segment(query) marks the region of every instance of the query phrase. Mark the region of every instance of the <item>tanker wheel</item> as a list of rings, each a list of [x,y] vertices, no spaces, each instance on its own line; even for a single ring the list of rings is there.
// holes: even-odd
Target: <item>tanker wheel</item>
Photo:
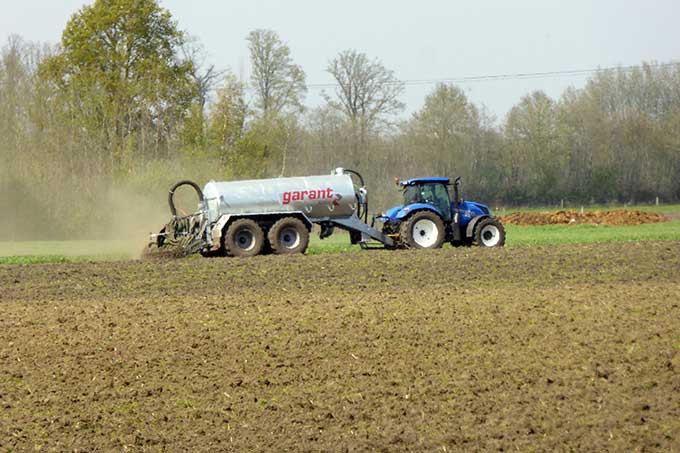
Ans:
[[[277,221],[271,228],[268,233],[268,241],[274,254],[285,254],[304,253],[308,247],[309,241],[309,231],[303,222],[296,218],[292,217],[286,217]]]
[[[228,254],[232,256],[242,257],[246,257],[258,255],[262,250],[265,242],[264,233],[258,224],[254,221],[250,219],[239,219],[232,223],[228,228],[225,234],[224,241],[225,248]]]
[[[496,218],[487,218],[480,221],[475,227],[473,235],[473,245],[487,247],[500,247],[504,246],[505,240],[505,233],[503,225]]]
[[[428,249],[441,248],[445,238],[445,228],[442,219],[436,214],[430,211],[419,211],[414,214],[405,222],[400,225],[400,240],[401,244],[409,248]]]

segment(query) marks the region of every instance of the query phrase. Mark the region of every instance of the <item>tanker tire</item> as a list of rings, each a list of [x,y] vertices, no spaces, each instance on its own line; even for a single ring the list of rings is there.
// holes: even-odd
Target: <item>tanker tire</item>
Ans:
[[[429,211],[419,211],[410,216],[407,221],[403,222],[400,226],[400,241],[401,245],[407,248],[426,249],[432,249],[441,248],[445,239],[445,228],[442,220],[436,213]]]
[[[224,237],[224,245],[229,256],[244,257],[256,256],[262,251],[265,241],[264,233],[260,227],[255,221],[246,218],[234,221],[228,228]]]
[[[472,244],[476,246],[489,247],[503,247],[505,243],[505,231],[501,222],[494,218],[485,218],[476,225],[473,234],[473,240]]]
[[[274,254],[284,254],[305,253],[309,243],[309,232],[303,222],[294,217],[286,217],[277,221],[270,229],[268,233],[268,242]]]

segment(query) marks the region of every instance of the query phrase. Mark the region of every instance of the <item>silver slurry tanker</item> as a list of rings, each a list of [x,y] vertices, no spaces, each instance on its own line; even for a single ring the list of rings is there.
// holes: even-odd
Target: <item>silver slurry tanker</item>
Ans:
[[[253,256],[269,249],[275,253],[305,253],[313,224],[321,225],[321,239],[331,235],[336,227],[349,231],[352,243],[364,245],[372,239],[390,247],[394,244],[393,240],[367,224],[367,193],[361,175],[351,170],[338,168],[330,175],[222,182],[209,181],[202,190],[193,181],[180,181],[172,187],[169,194],[169,205],[173,217],[158,234],[152,234],[150,243],[145,253],[152,254],[156,251],[167,252],[180,256],[200,252],[205,256],[220,255]],[[198,213],[178,217],[174,202],[174,192],[182,185],[190,185],[196,192],[199,199]],[[352,175],[359,179],[356,185]]]
[[[357,211],[357,199],[351,177],[347,174],[335,174],[327,176],[316,176],[221,182],[212,181],[206,184],[203,191],[210,219],[216,220],[223,215],[268,214],[301,213],[314,223],[315,219],[326,218],[349,217]]]

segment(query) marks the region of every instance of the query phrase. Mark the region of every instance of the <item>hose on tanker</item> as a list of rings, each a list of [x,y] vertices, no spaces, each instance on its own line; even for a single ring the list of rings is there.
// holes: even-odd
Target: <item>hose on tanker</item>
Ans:
[[[204,195],[201,189],[195,182],[188,180],[183,180],[173,185],[169,192],[168,201],[171,213],[173,217],[177,217],[177,210],[174,201],[174,195],[176,190],[180,187],[186,185],[190,186],[194,189],[198,196],[201,205],[204,201]]]
[[[354,175],[359,179],[360,183],[360,191],[362,190],[364,191],[360,193],[356,193],[357,200],[358,204],[357,215],[361,220],[363,218],[364,223],[368,223],[368,206],[367,193],[365,189],[365,182],[362,176],[359,172],[349,169],[343,169],[343,171]]]
[[[359,179],[361,187],[365,187],[365,183],[363,178],[359,172],[349,169],[344,168],[343,171],[354,175]]]

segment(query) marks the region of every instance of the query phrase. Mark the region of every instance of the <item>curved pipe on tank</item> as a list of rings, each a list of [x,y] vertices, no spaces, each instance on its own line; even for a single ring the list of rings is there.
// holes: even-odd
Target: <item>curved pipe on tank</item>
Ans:
[[[359,172],[349,169],[344,168],[343,171],[349,173],[353,174],[359,178],[360,182],[362,187],[365,187],[365,183],[363,178]]]
[[[368,223],[368,203],[367,196],[365,192],[365,183],[363,177],[359,172],[349,169],[344,168],[343,171],[354,175],[359,179],[361,187],[364,191],[363,195],[361,196],[357,193],[356,195],[358,204],[358,208],[357,217],[362,218],[365,223]],[[362,202],[362,196],[364,201]]]
[[[204,201],[204,195],[201,189],[195,182],[188,180],[183,180],[173,185],[169,192],[168,201],[171,213],[173,217],[177,217],[177,212],[174,201],[174,194],[177,189],[182,186],[187,185],[192,187],[196,192],[198,196],[201,205]]]

